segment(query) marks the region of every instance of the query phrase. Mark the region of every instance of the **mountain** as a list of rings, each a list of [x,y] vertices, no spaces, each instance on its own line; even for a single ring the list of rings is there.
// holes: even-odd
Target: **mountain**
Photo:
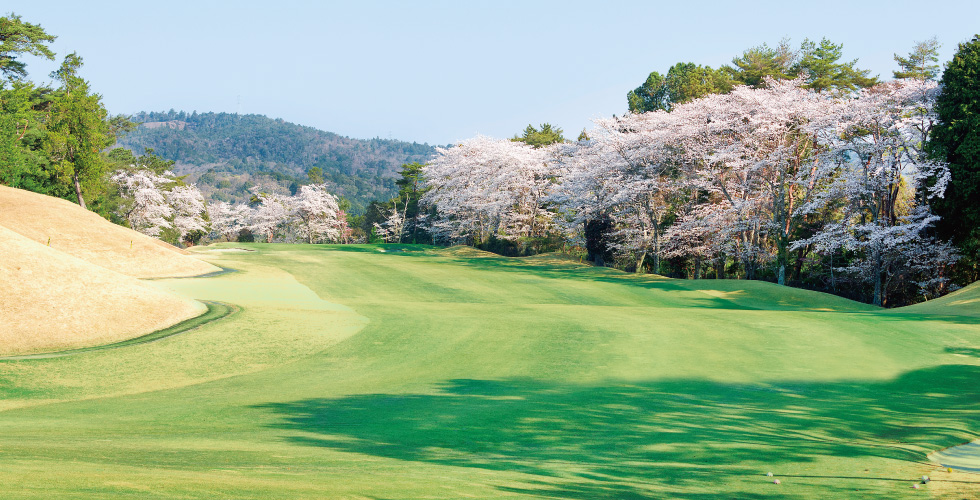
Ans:
[[[140,154],[148,147],[162,158],[175,161],[175,173],[188,176],[188,181],[197,183],[206,196],[213,200],[236,202],[248,201],[252,190],[294,192],[300,185],[310,182],[307,173],[312,167],[320,167],[330,191],[351,201],[353,211],[360,212],[372,200],[387,200],[396,190],[395,180],[400,166],[405,163],[427,161],[436,151],[431,145],[377,138],[367,140],[355,139],[261,115],[243,115],[224,113],[171,112],[140,112],[132,118],[140,124],[138,128],[121,139],[118,144]]]

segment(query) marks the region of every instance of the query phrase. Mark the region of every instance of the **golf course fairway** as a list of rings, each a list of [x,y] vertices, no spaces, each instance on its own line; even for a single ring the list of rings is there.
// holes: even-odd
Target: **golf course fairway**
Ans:
[[[668,279],[590,267],[555,256],[503,258],[469,249],[414,246],[221,244],[193,250],[213,264],[237,271],[216,276],[153,281],[185,298],[234,305],[236,312],[186,332],[152,342],[52,358],[0,360],[0,498],[360,499],[553,498],[591,499],[794,498],[980,498],[980,475],[942,468],[927,458],[930,454],[980,437],[980,290],[973,286],[949,297],[905,309],[883,310],[832,296],[760,282]],[[912,488],[924,474],[933,481]]]

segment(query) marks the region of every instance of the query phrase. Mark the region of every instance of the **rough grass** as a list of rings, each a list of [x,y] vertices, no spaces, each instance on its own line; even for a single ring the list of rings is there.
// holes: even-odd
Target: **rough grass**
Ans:
[[[207,263],[192,257],[185,252],[163,242],[109,222],[97,215],[65,200],[5,186],[0,186],[0,225],[29,239],[82,260],[119,273],[140,278],[202,275],[219,270]]]
[[[0,239],[3,243],[0,255],[0,318],[0,355],[47,351],[115,342],[148,333],[201,314],[205,306],[188,298],[170,293],[153,284],[111,271],[38,243],[0,226]]]
[[[942,311],[883,311],[830,296],[754,282],[673,280],[629,275],[554,258],[508,259],[461,250],[406,246],[326,246],[250,244],[251,252],[199,252],[221,265],[241,271],[209,278],[156,281],[187,297],[237,304],[242,312],[194,331],[152,343],[62,358],[0,362],[0,477],[6,498],[629,498],[971,498],[980,486],[976,475],[943,472],[926,457],[928,453],[976,438],[980,427],[980,321],[965,308]],[[910,487],[923,473],[934,477],[922,491]],[[771,484],[770,470],[783,484]]]

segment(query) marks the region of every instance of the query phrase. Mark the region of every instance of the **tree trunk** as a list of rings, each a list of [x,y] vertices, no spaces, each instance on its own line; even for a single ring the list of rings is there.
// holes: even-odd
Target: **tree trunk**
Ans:
[[[883,304],[882,270],[882,259],[879,252],[875,251],[874,276],[874,290],[872,304],[881,307]]]
[[[641,255],[636,268],[636,274],[644,274],[643,268],[643,264],[647,254],[644,250]]]
[[[701,268],[701,258],[696,256],[695,261],[694,274],[693,279],[698,279],[700,278]]]
[[[777,259],[779,267],[778,266],[777,283],[780,285],[785,285],[785,281],[786,269],[788,261],[788,241],[783,235],[777,236]]]
[[[86,206],[83,196],[79,178],[77,173],[74,173],[72,177],[75,193],[76,191],[77,200],[78,204],[85,210]]]

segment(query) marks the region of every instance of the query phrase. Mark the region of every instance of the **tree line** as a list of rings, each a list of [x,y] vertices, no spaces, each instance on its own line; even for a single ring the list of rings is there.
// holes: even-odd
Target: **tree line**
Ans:
[[[150,149],[140,156],[112,144],[136,125],[126,117],[111,117],[79,72],[82,58],[70,53],[53,76],[57,88],[29,82],[22,54],[55,58],[47,46],[55,37],[12,14],[0,20],[0,183],[70,199],[126,226],[179,245],[207,240],[467,244],[509,255],[579,249],[589,261],[633,271],[694,278],[759,279],[822,290],[890,307],[936,296],[977,278],[980,244],[980,207],[974,202],[980,182],[980,94],[980,37],[964,43],[940,74],[935,39],[918,43],[907,56],[896,56],[895,80],[883,82],[842,57],[842,47],[827,40],[751,48],[718,70],[690,63],[677,63],[663,75],[653,72],[641,86],[627,93],[628,113],[598,120],[571,142],[553,125],[530,126],[511,139],[474,138],[437,150],[432,161],[403,163],[392,199],[368,203],[363,214],[353,216],[350,202],[332,193],[326,165],[280,176],[292,183],[288,194],[246,185],[247,199],[236,204],[206,200],[199,188],[173,172],[174,161],[161,159]],[[227,116],[169,114],[142,118],[226,123]]]
[[[679,63],[664,78],[655,73],[627,97],[632,113],[598,121],[575,142],[555,141],[549,145],[477,137],[440,150],[424,170],[428,229],[435,242],[497,246],[503,240],[525,252],[570,245],[585,247],[589,261],[638,271],[690,277],[763,279],[823,290],[886,306],[902,305],[946,293],[958,283],[976,280],[976,204],[968,202],[977,185],[975,156],[966,155],[977,143],[977,38],[961,45],[939,84],[935,40],[920,42],[908,56],[896,56],[895,81],[881,82],[856,67],[856,61],[839,63],[841,47],[824,40],[819,44],[806,41],[798,52],[761,46],[747,51],[722,71]]]

